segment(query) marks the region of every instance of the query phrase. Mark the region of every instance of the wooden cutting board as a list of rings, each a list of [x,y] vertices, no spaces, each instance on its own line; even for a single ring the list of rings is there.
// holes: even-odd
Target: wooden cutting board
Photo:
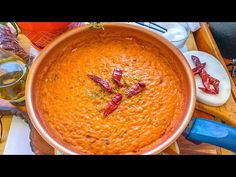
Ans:
[[[236,127],[236,123],[235,108],[236,108],[235,99],[236,92],[234,84],[232,84],[232,94],[230,98],[226,104],[220,107],[213,107],[205,105],[201,103],[197,103],[196,109],[193,116],[196,117],[205,117],[203,118],[222,120]],[[190,35],[189,40],[188,38],[187,44],[188,50],[201,50],[213,55],[220,60],[225,67],[226,67],[224,63],[223,59],[215,42],[212,36],[208,26],[205,22],[201,24],[201,29],[195,33]],[[208,144],[204,144],[196,145],[187,140],[183,137],[180,137],[177,141],[180,150],[180,154],[232,154],[232,152],[224,150],[224,149],[214,146]],[[54,154],[54,149],[44,141],[33,127],[31,124],[31,146],[33,150],[36,154]],[[30,43],[26,37],[20,34],[20,41],[25,49],[29,50]],[[3,122],[4,126],[9,128],[10,121],[6,121],[8,122]],[[4,137],[5,139],[8,132],[9,131],[5,128],[4,131]],[[25,106],[19,109],[26,112]],[[5,103],[0,101],[0,106]],[[170,152],[170,149],[167,149],[166,152]],[[0,147],[2,146],[0,142]]]
[[[196,109],[206,112],[210,114],[235,127],[236,127],[236,87],[233,80],[230,75],[226,66],[223,58],[210,31],[209,27],[207,23],[202,23],[201,25],[201,29],[199,29],[195,34],[194,32],[194,36],[198,50],[204,51],[216,57],[222,64],[225,68],[229,76],[230,76],[232,90],[231,88],[231,95],[227,102],[222,106],[216,107],[209,106],[201,103],[197,102],[196,107]]]

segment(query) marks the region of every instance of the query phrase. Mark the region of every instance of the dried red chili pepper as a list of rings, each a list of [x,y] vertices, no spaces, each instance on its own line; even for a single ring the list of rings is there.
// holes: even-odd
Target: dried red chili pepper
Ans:
[[[103,116],[106,117],[110,114],[116,109],[117,109],[117,108],[120,103],[122,99],[122,95],[118,93],[114,95],[112,99],[107,105],[103,113]]]
[[[203,69],[201,73],[200,72],[200,76],[202,80],[202,82],[204,86],[207,90],[210,90],[210,81],[208,73]]]
[[[200,59],[197,57],[193,55],[192,54],[191,58],[194,63],[196,66],[196,67],[192,69],[192,70],[194,74],[194,75],[199,74],[200,74],[203,69],[205,68],[206,64],[207,63],[201,63]]]
[[[208,89],[201,87],[197,87],[200,89],[204,92],[206,93],[215,95],[218,94],[217,90],[213,89],[208,90]]]
[[[219,87],[220,81],[217,79],[213,77],[209,76],[210,85],[211,84],[212,84],[217,94],[219,93]]]
[[[219,85],[220,81],[217,79],[211,76],[209,76],[210,83],[214,86],[214,85],[217,86]]]
[[[193,74],[195,75],[200,74],[205,67],[206,65],[206,63],[201,63],[201,64],[192,69]]]
[[[115,70],[114,68],[112,75],[113,79],[119,87],[123,87],[123,85],[120,81],[122,77],[122,70],[118,68],[116,68]]]
[[[112,93],[112,88],[108,82],[97,76],[88,74],[88,77],[92,80],[98,83],[104,87],[106,91],[109,91],[107,92]]]
[[[206,63],[201,63],[200,59],[197,57],[192,55],[191,57],[196,66],[197,67],[192,70],[194,74],[199,74],[202,80],[202,82],[204,86],[204,88],[200,87],[198,88],[200,89],[204,92],[210,94],[218,94],[219,92],[219,86],[220,82],[219,80],[215,78],[210,76],[205,70],[204,68],[205,68]],[[210,89],[210,85],[213,85],[214,89]]]
[[[132,88],[128,91],[127,96],[128,98],[133,96],[141,92],[141,90],[142,92],[145,87],[145,84],[143,83],[139,83],[141,82],[138,83],[131,87]]]
[[[201,63],[200,59],[196,56],[192,55],[191,58],[192,60],[195,64],[197,66],[201,65]]]
[[[205,70],[202,70],[201,74],[200,72],[200,75],[202,79],[203,84],[205,88],[198,88],[200,89],[206,93],[211,94],[218,94],[219,92],[219,86],[220,82],[219,80],[215,78],[210,76]],[[211,85],[215,88],[214,89],[210,89],[210,84]],[[209,86],[209,87],[205,87],[208,86]],[[209,85],[208,83],[209,81]],[[204,84],[205,82],[205,86]]]

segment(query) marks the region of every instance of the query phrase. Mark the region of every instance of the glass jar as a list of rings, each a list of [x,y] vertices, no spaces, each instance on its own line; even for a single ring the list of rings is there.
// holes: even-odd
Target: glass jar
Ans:
[[[19,57],[4,50],[5,49],[0,49],[0,98],[6,100],[15,105],[24,105],[25,97],[25,84],[28,71],[28,69],[24,60]]]

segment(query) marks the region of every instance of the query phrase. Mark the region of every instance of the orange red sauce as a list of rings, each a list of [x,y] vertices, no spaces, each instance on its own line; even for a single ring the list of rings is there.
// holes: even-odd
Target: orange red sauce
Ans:
[[[157,143],[163,136],[173,121],[177,119],[181,116],[183,105],[182,84],[171,65],[167,61],[170,59],[166,56],[157,48],[148,43],[133,38],[103,37],[103,39],[96,39],[89,41],[75,49],[69,54],[56,60],[48,70],[44,74],[44,78],[38,82],[37,92],[39,96],[37,100],[37,108],[40,114],[44,119],[45,124],[50,127],[59,140],[65,143],[67,147],[72,147],[75,151],[88,154],[115,154],[136,153],[144,150],[151,145]],[[107,117],[103,117],[103,111],[107,103],[111,100],[114,93],[121,93],[123,98],[118,108]],[[108,93],[99,85],[88,78],[87,74],[93,74],[102,78],[109,82],[112,86],[113,90],[113,94]],[[125,95],[130,87],[140,81],[145,83],[146,87],[142,92],[130,98],[125,97]],[[112,70],[117,67],[122,69],[123,73],[121,82],[125,85],[120,89],[112,79]]]

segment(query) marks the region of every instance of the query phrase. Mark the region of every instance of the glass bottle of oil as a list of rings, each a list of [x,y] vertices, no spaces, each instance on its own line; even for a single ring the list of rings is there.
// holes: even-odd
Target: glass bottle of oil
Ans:
[[[12,55],[1,49],[0,52],[0,98],[4,99],[15,105],[24,105],[25,97],[25,83],[28,71],[26,64],[25,65],[24,60],[19,57],[15,55]]]

